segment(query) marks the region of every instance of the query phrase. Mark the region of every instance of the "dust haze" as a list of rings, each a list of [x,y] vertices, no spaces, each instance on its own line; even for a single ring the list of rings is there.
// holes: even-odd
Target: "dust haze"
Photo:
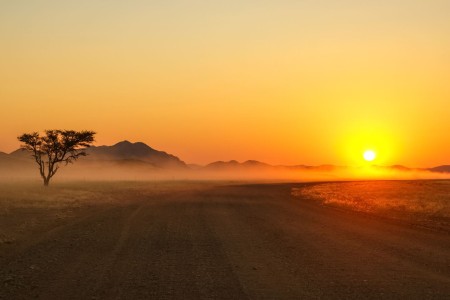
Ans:
[[[60,182],[76,180],[99,181],[107,181],[126,180],[130,181],[167,180],[211,180],[280,181],[330,181],[353,180],[384,180],[445,179],[450,179],[450,173],[444,172],[434,172],[424,169],[411,169],[399,170],[393,167],[380,167],[376,166],[354,167],[322,166],[249,166],[244,163],[234,166],[217,167],[213,166],[202,166],[178,168],[157,167],[138,161],[120,160],[114,161],[87,159],[83,158],[73,164],[62,165],[52,182]],[[40,180],[37,165],[30,159],[12,163],[12,162],[0,164],[0,181],[7,181]]]

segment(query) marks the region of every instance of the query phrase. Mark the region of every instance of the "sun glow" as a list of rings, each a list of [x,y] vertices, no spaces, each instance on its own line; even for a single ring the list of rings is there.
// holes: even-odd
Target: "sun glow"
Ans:
[[[376,157],[376,153],[372,150],[366,150],[363,154],[363,156],[365,160],[371,162],[369,161],[373,161]]]

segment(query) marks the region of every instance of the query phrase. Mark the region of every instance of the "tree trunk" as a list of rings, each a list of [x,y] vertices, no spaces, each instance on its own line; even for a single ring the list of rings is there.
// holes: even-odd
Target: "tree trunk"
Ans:
[[[44,178],[44,185],[46,188],[49,184],[50,178]]]

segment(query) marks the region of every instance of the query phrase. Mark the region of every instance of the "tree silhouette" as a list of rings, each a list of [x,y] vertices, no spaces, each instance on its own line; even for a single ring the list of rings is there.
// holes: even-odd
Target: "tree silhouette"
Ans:
[[[48,186],[51,178],[55,175],[59,168],[60,162],[65,162],[66,165],[75,161],[81,156],[87,156],[85,149],[91,146],[94,141],[95,132],[91,131],[56,130],[55,130],[45,130],[45,135],[40,136],[38,132],[34,132],[30,134],[25,133],[18,137],[18,140],[23,143],[21,148],[31,152],[34,159],[39,166],[39,171],[44,183],[44,186]]]

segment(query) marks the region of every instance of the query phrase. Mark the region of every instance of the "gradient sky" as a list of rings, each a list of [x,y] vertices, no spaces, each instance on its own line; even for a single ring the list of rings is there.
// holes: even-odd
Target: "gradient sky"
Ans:
[[[361,164],[363,150],[370,148],[378,153],[377,164],[399,164],[424,167],[450,163],[450,0],[393,0],[364,1],[360,0],[198,1],[114,1],[110,0],[44,1],[1,0],[0,5],[0,151],[9,152],[20,146],[15,137],[24,132],[58,128],[97,130],[97,144],[111,144],[121,140],[142,141],[157,149],[173,153],[189,163],[206,163],[217,160],[239,160],[256,159],[275,164]]]

